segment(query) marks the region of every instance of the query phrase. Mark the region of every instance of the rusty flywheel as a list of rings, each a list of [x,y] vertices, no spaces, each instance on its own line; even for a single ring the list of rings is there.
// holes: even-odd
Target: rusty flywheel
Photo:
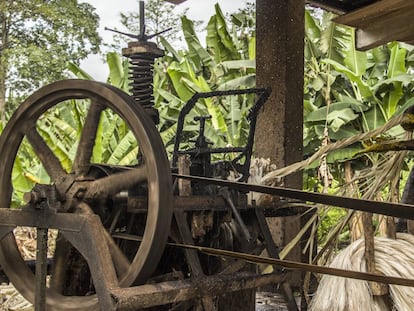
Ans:
[[[44,290],[46,310],[85,310],[102,309],[100,293],[108,289],[104,286],[125,287],[143,282],[151,275],[161,256],[168,236],[172,212],[172,190],[170,168],[164,147],[158,132],[152,121],[130,96],[111,86],[101,83],[83,80],[67,80],[54,83],[39,90],[29,97],[17,110],[5,128],[0,138],[0,155],[3,163],[0,169],[0,210],[2,217],[10,217],[10,221],[2,221],[0,228],[0,264],[7,276],[17,289],[31,302],[35,302],[38,291],[38,276],[29,269],[19,250],[13,231],[16,226],[36,227],[45,230],[56,228],[59,232],[51,268],[49,284]],[[102,117],[109,110],[121,122],[130,130],[138,151],[133,164],[126,166],[96,162],[92,160]],[[63,165],[59,157],[59,146],[51,146],[38,125],[65,105],[73,105],[76,99],[76,105],[86,105],[82,131],[73,145],[73,157],[71,166]],[[11,207],[13,192],[12,173],[22,142],[28,143],[49,177],[50,182],[37,184],[25,197],[26,204],[15,211]],[[64,292],[68,277],[68,270],[71,266],[70,257],[74,250],[89,269],[94,290],[88,293],[70,294]],[[126,208],[118,207],[116,199],[126,192],[133,192],[144,196],[147,205],[140,214],[131,215]],[[124,231],[137,236],[136,246],[121,247],[130,241],[112,238],[111,233]],[[104,285],[100,279],[103,274]]]

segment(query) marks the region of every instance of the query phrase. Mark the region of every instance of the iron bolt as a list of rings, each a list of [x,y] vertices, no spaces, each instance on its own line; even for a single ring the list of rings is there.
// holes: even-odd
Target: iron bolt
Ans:
[[[86,193],[86,189],[85,188],[81,188],[77,190],[74,196],[74,197],[78,199],[82,199],[84,198]]]

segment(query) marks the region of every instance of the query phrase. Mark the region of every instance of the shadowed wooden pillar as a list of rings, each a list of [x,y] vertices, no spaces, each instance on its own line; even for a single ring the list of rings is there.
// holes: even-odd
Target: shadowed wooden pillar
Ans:
[[[256,34],[257,38],[256,53],[256,87],[271,87],[272,93],[258,117],[257,127],[255,135],[255,157],[270,158],[272,163],[276,164],[277,168],[283,167],[295,162],[302,160],[303,136],[303,98],[304,18],[305,0],[256,0]],[[285,245],[299,232],[301,225],[301,219],[299,215],[286,217],[268,217],[267,221],[276,244],[281,247]],[[284,186],[292,188],[302,188],[302,172],[284,178]],[[301,249],[299,245],[292,250],[287,259],[298,261],[302,261]],[[300,273],[295,273],[291,281],[293,285],[300,286],[301,282]]]
[[[272,87],[272,94],[259,115],[255,137],[255,156],[269,158],[279,168],[298,161],[302,160],[303,132],[303,86],[304,16],[305,0],[256,0],[257,20],[257,61],[256,86],[261,87]],[[285,178],[285,187],[302,188],[302,174]]]

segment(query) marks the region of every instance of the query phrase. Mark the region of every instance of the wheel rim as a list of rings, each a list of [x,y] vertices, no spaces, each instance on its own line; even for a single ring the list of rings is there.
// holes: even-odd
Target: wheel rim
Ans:
[[[164,147],[155,126],[133,99],[118,89],[101,83],[82,80],[69,80],[54,83],[41,89],[28,98],[17,110],[4,130],[0,138],[0,154],[5,165],[0,168],[0,207],[9,207],[13,191],[11,177],[14,162],[20,145],[24,137],[27,138],[54,183],[58,183],[63,178],[74,175],[75,179],[86,174],[90,167],[90,159],[94,142],[89,136],[96,133],[97,124],[93,124],[104,108],[109,108],[119,115],[128,125],[138,142],[144,161],[139,170],[147,184],[148,192],[148,205],[144,231],[140,245],[131,262],[118,276],[120,287],[130,286],[134,281],[142,283],[150,276],[161,256],[168,236],[172,211],[172,189],[168,162]],[[67,99],[86,99],[90,99],[91,103],[85,125],[74,161],[71,174],[66,173],[59,164],[50,147],[42,151],[45,147],[40,136],[35,129],[36,121],[48,110]],[[11,281],[22,294],[33,302],[34,288],[34,275],[27,267],[20,254],[13,235],[10,234],[0,242],[0,263]],[[66,297],[48,290],[47,297],[47,305],[52,308],[58,302],[60,310],[79,310],[96,304],[96,297]],[[121,182],[128,173],[122,171],[117,180],[113,179],[109,184],[115,180]],[[108,189],[113,192],[120,191],[115,186],[107,185]],[[86,146],[85,151],[79,148]]]

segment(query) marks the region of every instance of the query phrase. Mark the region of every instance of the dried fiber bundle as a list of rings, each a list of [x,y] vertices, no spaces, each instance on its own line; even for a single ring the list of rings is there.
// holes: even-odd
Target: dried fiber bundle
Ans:
[[[316,293],[311,303],[309,310],[314,311],[381,311],[394,310],[403,311],[412,310],[414,303],[414,288],[410,287],[393,285],[389,285],[389,294],[386,296],[372,296],[368,281],[358,280],[325,275],[322,278]],[[375,264],[377,270],[385,275],[414,279],[414,236],[407,234],[398,234],[396,240],[380,237],[375,237]],[[330,265],[331,267],[362,272],[367,272],[364,256],[364,240],[358,240],[350,245],[336,256]]]

